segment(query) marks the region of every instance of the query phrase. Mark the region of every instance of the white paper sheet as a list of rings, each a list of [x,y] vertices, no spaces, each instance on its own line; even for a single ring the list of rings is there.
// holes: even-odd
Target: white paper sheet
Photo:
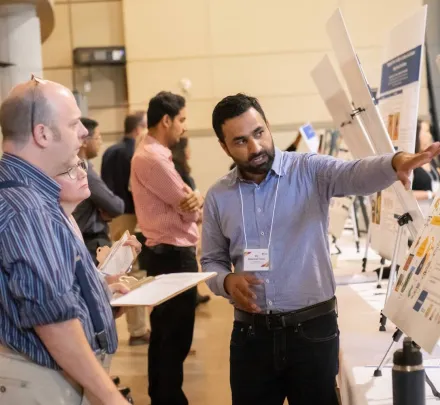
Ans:
[[[155,306],[195,286],[200,283],[205,281],[217,275],[214,271],[209,273],[176,273],[157,276],[154,281],[148,283],[122,296],[111,301],[111,306]]]

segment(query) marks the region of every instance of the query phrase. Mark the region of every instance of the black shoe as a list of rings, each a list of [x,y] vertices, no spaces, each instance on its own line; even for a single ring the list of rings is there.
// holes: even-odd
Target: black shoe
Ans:
[[[131,391],[129,387],[120,387],[122,388],[118,388],[122,396],[126,399],[128,403],[133,404],[134,404],[133,398],[131,396]]]
[[[113,377],[112,378],[111,376],[112,380],[116,386],[119,386],[120,382],[120,378],[117,376]]]

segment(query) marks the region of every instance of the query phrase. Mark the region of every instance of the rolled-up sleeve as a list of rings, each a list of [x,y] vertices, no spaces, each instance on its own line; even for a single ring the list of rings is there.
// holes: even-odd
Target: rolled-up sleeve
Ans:
[[[39,210],[29,210],[15,215],[10,221],[6,230],[8,236],[1,239],[2,246],[1,251],[5,253],[3,259],[4,277],[7,281],[7,287],[16,302],[19,314],[19,327],[24,328],[31,328],[35,326],[62,322],[79,317],[80,310],[79,305],[73,291],[74,271],[74,251],[67,255],[63,247],[67,248],[70,244],[66,241],[55,238],[53,226],[58,226],[51,219],[47,212]],[[71,277],[67,277],[60,272],[64,265],[73,267]]]
[[[204,205],[202,235],[202,248],[201,263],[203,272],[216,272],[217,276],[207,281],[207,284],[214,294],[227,298],[231,298],[226,292],[224,286],[224,281],[227,275],[231,274],[231,263],[229,251],[229,241],[223,234],[221,230],[219,215],[214,196],[212,192],[208,192]]]
[[[366,196],[387,188],[391,186],[397,179],[397,175],[392,165],[392,160],[395,154],[388,154],[380,156],[364,158],[359,160],[350,161],[346,161],[327,156],[311,155],[310,162],[313,173],[318,183],[319,192],[322,197],[328,200],[333,197],[339,197],[351,195]]]

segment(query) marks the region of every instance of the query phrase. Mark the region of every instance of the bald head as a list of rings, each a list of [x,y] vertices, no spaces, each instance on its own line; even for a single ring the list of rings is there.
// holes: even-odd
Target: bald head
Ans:
[[[13,142],[19,144],[24,144],[28,142],[36,126],[41,125],[53,128],[55,123],[57,106],[61,101],[62,97],[71,102],[70,98],[74,100],[72,93],[63,86],[57,83],[43,80],[30,80],[14,87],[0,106],[0,126],[2,130],[4,140]]]
[[[58,83],[36,79],[18,85],[14,87],[0,106],[0,124],[3,134],[3,151],[20,157],[38,167],[52,177],[69,169],[75,161],[81,145],[87,135],[87,131],[80,121],[81,112],[71,91]]]

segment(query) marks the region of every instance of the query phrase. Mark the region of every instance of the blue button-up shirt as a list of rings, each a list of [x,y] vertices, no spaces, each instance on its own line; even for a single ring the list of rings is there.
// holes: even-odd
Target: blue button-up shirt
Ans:
[[[81,295],[80,288],[75,276],[75,258],[79,255],[84,265],[90,288],[99,306],[99,311],[104,323],[107,337],[109,341],[109,353],[115,353],[117,346],[116,328],[112,312],[106,292],[84,243],[76,237],[61,209],[59,202],[60,187],[57,183],[35,167],[21,159],[5,153],[0,161],[0,181],[15,180],[28,185],[25,187],[0,189],[0,343],[28,357],[39,365],[55,369],[59,368],[35,332],[34,326],[57,323],[77,318],[81,323],[89,343],[94,351],[99,350],[87,305]]]
[[[207,283],[214,293],[230,299],[224,288],[224,279],[231,271],[233,266],[236,273],[243,272],[243,252],[245,245],[239,183],[242,191],[244,208],[244,219],[248,248],[268,248],[273,209],[278,178],[280,180],[269,253],[270,271],[253,273],[265,283],[255,287],[257,305],[265,312],[283,312],[295,310],[330,299],[335,295],[335,282],[330,257],[328,238],[328,226],[329,204],[332,197],[351,195],[368,195],[388,187],[398,179],[392,165],[393,154],[347,162],[328,156],[284,152],[284,159],[280,150],[276,149],[272,169],[260,185],[241,179],[236,168],[216,183],[207,194],[204,207],[202,241],[202,271],[219,273]]]

